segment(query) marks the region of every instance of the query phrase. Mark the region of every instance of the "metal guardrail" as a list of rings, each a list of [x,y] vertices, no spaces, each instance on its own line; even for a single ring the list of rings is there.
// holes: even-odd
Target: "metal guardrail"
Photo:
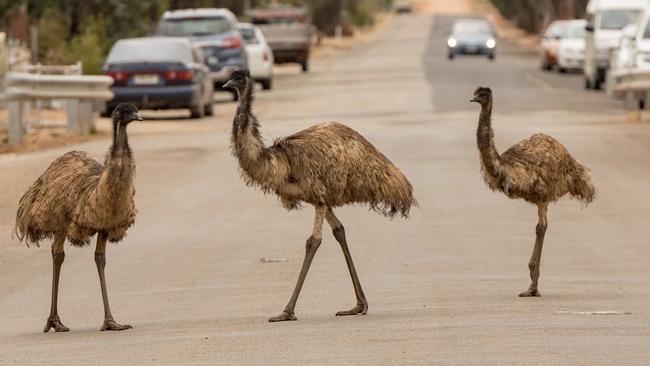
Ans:
[[[113,99],[113,94],[108,87],[113,84],[113,79],[107,76],[57,75],[41,75],[25,73],[12,73],[7,74],[5,79],[9,124],[9,143],[15,145],[20,143],[25,129],[24,125],[27,103],[36,100],[66,99],[67,126],[68,130],[75,133],[86,134],[90,133],[94,123],[93,102]]]

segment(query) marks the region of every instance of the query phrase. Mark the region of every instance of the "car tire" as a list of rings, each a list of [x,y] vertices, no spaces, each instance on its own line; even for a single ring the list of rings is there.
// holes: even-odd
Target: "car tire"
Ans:
[[[602,85],[602,80],[598,77],[596,77],[593,83],[593,89],[596,90],[600,90]]]
[[[455,58],[455,54],[453,53],[449,53],[448,55],[448,59],[451,60],[453,60]]]
[[[494,61],[495,60],[495,56],[494,54],[490,54],[489,53],[488,58],[490,61]]]
[[[190,118],[195,119],[199,119],[204,117],[205,115],[205,106],[203,102],[199,102],[197,105],[190,107],[190,114],[191,112]]]
[[[211,101],[205,105],[204,111],[204,115],[207,116],[213,116],[214,114],[214,110],[212,101]]]
[[[263,90],[271,90],[272,88],[272,79],[270,78],[268,79],[261,80],[261,82]]]
[[[302,72],[308,72],[309,70],[309,64],[307,59],[303,60],[301,60],[300,63],[302,70]]]
[[[567,72],[567,69],[563,67],[559,66],[558,67],[558,72],[563,74]]]

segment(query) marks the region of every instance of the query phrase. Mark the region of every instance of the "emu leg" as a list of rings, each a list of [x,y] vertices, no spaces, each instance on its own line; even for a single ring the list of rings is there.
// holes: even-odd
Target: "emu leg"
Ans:
[[[309,269],[316,252],[320,245],[322,240],[322,229],[326,208],[323,206],[316,207],[314,225],[312,235],[306,240],[306,252],[302,267],[300,272],[299,277],[292,295],[288,303],[283,311],[280,315],[270,318],[268,322],[288,321],[297,320],[294,313],[296,302]]]
[[[61,267],[64,261],[65,255],[64,248],[65,236],[63,237],[57,237],[53,243],[51,249],[53,261],[52,297],[51,300],[51,310],[45,326],[43,332],[47,333],[52,328],[54,328],[55,332],[66,332],[70,330],[61,323],[57,310],[58,294],[59,280]]]
[[[547,226],[547,210],[548,206],[545,202],[544,204],[538,204],[538,223],[536,227],[536,239],[534,248],[529,263],[529,268],[531,280],[531,284],[528,290],[520,294],[519,297],[537,297],[541,296],[538,290],[538,280],[540,272],[540,264],[544,239]]]
[[[331,208],[327,212],[326,218],[333,231],[333,234],[340,245],[344,255],[350,274],[353,284],[357,301],[357,305],[353,308],[349,310],[336,312],[336,316],[354,315],[359,314],[366,315],[368,308],[368,304],[363,291],[347,244],[344,227],[342,224],[334,214]]]
[[[111,330],[114,331],[119,331],[133,328],[129,325],[122,325],[115,322],[111,313],[107,292],[104,269],[106,262],[105,255],[107,238],[107,234],[104,232],[99,232],[97,238],[97,243],[95,253],[95,260],[100,280],[105,317],[104,323],[101,328],[101,331]]]

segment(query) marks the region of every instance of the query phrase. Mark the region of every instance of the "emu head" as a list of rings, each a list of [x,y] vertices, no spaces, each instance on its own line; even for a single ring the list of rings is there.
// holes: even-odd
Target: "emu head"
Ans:
[[[139,116],[137,108],[132,104],[122,103],[117,106],[112,113],[112,117],[115,124],[126,125],[133,121],[142,121],[143,119]]]
[[[242,91],[250,80],[250,72],[244,68],[243,70],[237,70],[232,73],[227,83],[222,87],[225,89],[233,88]]]
[[[488,87],[478,87],[474,93],[474,98],[469,101],[471,102],[475,102],[480,104],[483,106],[488,105],[492,100],[492,92],[490,88]]]

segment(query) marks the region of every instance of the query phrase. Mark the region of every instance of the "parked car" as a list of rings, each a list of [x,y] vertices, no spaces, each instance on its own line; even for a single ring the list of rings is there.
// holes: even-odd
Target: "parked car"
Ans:
[[[558,47],[564,31],[566,21],[554,21],[549,24],[541,40],[541,56],[542,60],[541,65],[542,69],[546,70],[550,70],[557,65],[558,57]]]
[[[585,39],[585,32],[586,20],[572,20],[566,22],[564,26],[564,30],[558,46],[557,57],[557,63],[558,71],[562,73],[571,70],[582,70],[584,63]]]
[[[408,14],[412,12],[413,10],[412,0],[396,0],[394,4],[394,11],[398,14]]]
[[[189,37],[200,45],[205,56],[205,60],[211,71],[211,75],[215,85],[215,89],[219,90],[227,81],[234,70],[248,68],[247,56],[241,35],[238,29],[238,21],[234,14],[226,9],[201,8],[203,9],[187,9],[171,11],[167,11],[163,14],[158,27],[157,34],[162,36]]]
[[[110,87],[115,97],[106,104],[104,115],[109,115],[118,104],[127,102],[135,104],[139,109],[166,109],[189,108],[192,118],[199,118],[213,113],[213,94],[214,88],[209,69],[205,62],[201,49],[197,44],[186,38],[150,37],[148,38],[136,38],[120,40],[114,44],[103,66],[103,73],[114,78],[114,84]]]
[[[490,60],[494,60],[496,51],[496,35],[488,21],[480,19],[463,19],[455,22],[447,40],[448,52],[448,57],[451,61],[457,55],[486,55]]]
[[[642,9],[648,6],[648,0],[590,0],[587,6],[587,23],[586,27],[584,72],[585,88],[600,89],[605,79],[612,51],[619,46],[623,28],[637,21]]]
[[[262,84],[263,90],[268,90],[272,89],[273,71],[274,56],[272,51],[267,43],[261,30],[255,25],[248,23],[240,23],[239,28],[245,43],[245,48],[248,55],[249,70],[253,79]]]
[[[629,28],[624,29],[621,44],[622,47],[626,47],[628,51],[627,54],[628,58],[625,66],[629,68],[650,69],[650,4],[642,13],[637,24],[628,26]],[[619,47],[619,53],[622,52]]]
[[[311,23],[308,10],[307,8],[282,7],[274,7],[274,8],[254,10],[249,12],[253,24],[258,26],[262,31],[267,41],[273,52],[275,59],[275,63],[299,63],[304,73],[309,70],[309,62],[311,39],[314,28]]]

